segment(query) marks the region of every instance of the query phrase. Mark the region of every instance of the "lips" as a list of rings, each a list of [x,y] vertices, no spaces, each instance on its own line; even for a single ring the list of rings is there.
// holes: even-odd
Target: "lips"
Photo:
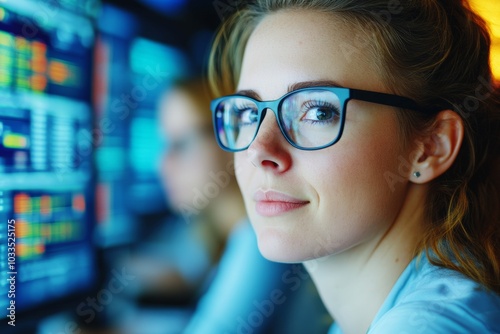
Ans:
[[[269,217],[278,216],[293,210],[295,210],[305,206],[310,203],[309,201],[304,200],[293,197],[283,193],[271,190],[265,191],[259,190],[254,193],[253,199],[256,203],[256,211],[259,215]]]

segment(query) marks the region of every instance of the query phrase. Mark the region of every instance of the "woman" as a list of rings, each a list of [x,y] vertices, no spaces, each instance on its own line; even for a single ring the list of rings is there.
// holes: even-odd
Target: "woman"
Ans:
[[[256,232],[261,253],[269,259],[282,262],[303,262],[308,269],[328,310],[335,321],[330,333],[481,333],[500,332],[500,233],[498,185],[493,186],[498,173],[500,118],[499,92],[494,86],[488,61],[490,40],[483,21],[472,12],[466,1],[438,0],[394,2],[380,1],[259,0],[241,9],[225,22],[216,38],[210,61],[210,76],[216,95],[235,94],[215,99],[212,104],[217,139],[222,148],[235,153],[236,174],[251,222]]]

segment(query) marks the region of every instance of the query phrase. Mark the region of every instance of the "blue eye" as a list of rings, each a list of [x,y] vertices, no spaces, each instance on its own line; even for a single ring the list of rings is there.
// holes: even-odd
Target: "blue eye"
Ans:
[[[251,125],[257,122],[258,120],[258,110],[253,106],[235,106],[234,108],[236,113],[238,116],[239,120],[239,124],[240,126]]]
[[[301,121],[309,122],[313,124],[322,123],[331,123],[338,120],[340,116],[339,109],[334,105],[328,102],[324,101],[315,101],[309,100],[303,104],[304,109],[302,113]]]

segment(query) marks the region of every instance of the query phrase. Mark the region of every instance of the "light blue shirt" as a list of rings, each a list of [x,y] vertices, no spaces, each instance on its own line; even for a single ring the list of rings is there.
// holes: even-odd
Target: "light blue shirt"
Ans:
[[[432,265],[425,256],[413,260],[408,266],[397,281],[376,315],[369,329],[367,334],[415,334],[420,333],[431,334],[500,333],[500,296],[491,292],[488,292],[477,283],[457,272]],[[342,334],[340,328],[334,324],[329,330],[329,334]]]

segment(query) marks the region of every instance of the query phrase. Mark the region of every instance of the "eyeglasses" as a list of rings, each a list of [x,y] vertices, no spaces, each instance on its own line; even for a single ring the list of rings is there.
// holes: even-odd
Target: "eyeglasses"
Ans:
[[[218,144],[225,150],[232,152],[242,151],[248,148],[255,138],[266,114],[266,109],[271,109],[275,114],[281,133],[292,146],[302,150],[319,150],[335,144],[342,136],[345,120],[347,102],[352,99],[428,113],[443,109],[424,109],[411,99],[396,95],[339,87],[310,87],[289,92],[277,100],[267,101],[260,101],[244,95],[232,95],[220,97],[211,101],[211,108],[213,115],[214,127]]]

